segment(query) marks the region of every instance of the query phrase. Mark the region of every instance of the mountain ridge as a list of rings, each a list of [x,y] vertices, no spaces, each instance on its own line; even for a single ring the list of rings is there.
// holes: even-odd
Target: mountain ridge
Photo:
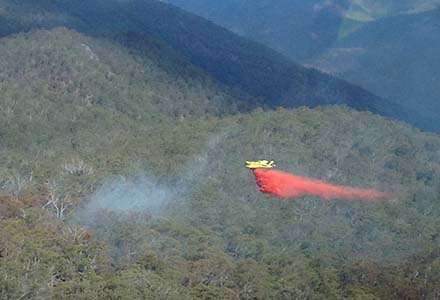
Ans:
[[[424,128],[430,130],[439,130],[440,115],[436,112],[440,109],[437,101],[440,90],[436,84],[440,77],[439,72],[440,66],[435,54],[440,50],[440,9],[415,14],[395,16],[372,22],[337,43],[327,52],[320,57],[311,61],[309,65],[339,76],[349,81],[362,86],[383,97],[396,99],[409,110],[419,114],[418,116],[412,116],[413,120]]]
[[[440,0],[419,0],[415,1],[407,0],[398,1],[390,0],[367,1],[363,0],[334,0],[326,1],[316,0],[306,2],[293,0],[289,1],[279,1],[275,3],[265,0],[248,1],[238,0],[213,1],[206,0],[166,0],[169,2],[188,11],[202,16],[241,35],[258,41],[270,47],[299,62],[310,59],[320,54],[342,37],[350,34],[371,21],[386,17],[404,14],[411,14],[440,8]]]
[[[354,108],[367,110],[393,117],[401,117],[398,106],[385,99],[373,95],[362,89],[314,70],[306,69],[268,48],[246,39],[241,38],[210,22],[167,4],[154,1],[131,1],[127,2],[109,1],[76,1],[48,0],[40,5],[53,14],[58,14],[67,27],[98,37],[112,38],[133,32],[146,35],[163,41],[186,60],[211,76],[222,84],[251,96],[250,105],[255,107],[255,103],[273,108],[278,106],[293,107],[304,105],[314,106],[326,104],[346,104]],[[143,40],[139,40],[137,46],[141,46]],[[56,26],[50,23],[42,26]]]

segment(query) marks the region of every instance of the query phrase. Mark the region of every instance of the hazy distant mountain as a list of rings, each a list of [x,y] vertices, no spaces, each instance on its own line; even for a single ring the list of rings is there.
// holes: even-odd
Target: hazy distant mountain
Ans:
[[[353,20],[364,21],[371,21],[386,17],[394,16],[404,14],[409,14],[418,13],[435,9],[440,6],[440,0],[377,0],[373,1],[369,0],[351,0],[348,8],[345,12],[345,17]]]
[[[396,112],[397,108],[388,102],[346,82],[296,64],[272,50],[259,44],[240,37],[210,22],[172,6],[161,2],[136,0],[130,1],[108,1],[102,0],[90,1],[80,0],[76,1],[46,0],[35,5],[32,1],[26,1],[29,14],[22,17],[20,7],[11,5],[9,24],[15,24],[16,28],[10,27],[10,31],[25,29],[33,26],[30,21],[23,25],[21,20],[35,20],[36,27],[52,27],[61,24],[92,36],[116,39],[129,48],[141,50],[149,44],[151,39],[161,41],[183,60],[199,68],[223,84],[238,91],[260,99],[266,105],[272,107],[282,106],[287,107],[294,107],[302,105],[314,106],[326,104],[345,104],[354,108],[367,110],[384,115],[399,116]],[[45,15],[52,16],[44,23]],[[124,43],[131,40],[136,43]],[[126,36],[136,37],[130,39]]]
[[[312,61],[310,65],[359,85],[383,97],[394,99],[411,110],[420,114],[418,122],[427,128],[440,128],[440,84],[440,61],[439,57],[440,49],[440,9],[426,12],[381,19],[370,23],[337,43],[323,55],[317,59]]]
[[[311,0],[307,1],[301,0],[280,0],[276,1],[264,0],[247,1],[243,0],[166,0],[169,2],[213,21],[239,34],[263,43],[298,61],[318,54],[340,38],[357,29],[369,21],[400,14],[411,14],[440,7],[440,0]]]
[[[243,0],[225,0],[221,1],[209,0],[167,0],[171,3],[208,19],[227,28],[240,35],[245,36],[260,42],[296,60],[300,60],[315,55],[324,49],[336,39],[342,20],[340,11],[346,9],[348,5],[348,0],[327,1],[315,0],[308,1],[300,0],[280,0],[276,1],[264,0],[247,1]]]
[[[374,1],[364,0],[353,0],[348,7],[343,13],[344,17],[339,32],[338,39],[345,37],[373,21],[400,15],[408,15],[433,10],[440,8],[440,0],[378,0]]]

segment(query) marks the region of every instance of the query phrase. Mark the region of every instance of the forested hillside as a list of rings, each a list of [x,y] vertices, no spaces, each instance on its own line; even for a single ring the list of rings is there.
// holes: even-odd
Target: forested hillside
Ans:
[[[77,114],[71,125],[75,128],[76,148],[71,146],[71,129],[50,121],[43,127],[26,113],[16,112],[15,117],[34,130],[30,135],[16,136],[16,144],[2,144],[1,253],[1,290],[5,299],[28,297],[124,299],[284,299],[299,297],[310,299],[414,299],[410,296],[422,293],[433,296],[438,292],[438,208],[440,161],[438,136],[421,133],[403,124],[337,107],[310,109],[263,111],[221,119],[152,122],[147,119],[137,120],[93,103]],[[375,203],[335,200],[328,203],[312,196],[285,201],[259,194],[251,173],[243,167],[244,160],[255,157],[274,157],[281,169],[341,184],[377,188],[399,195],[391,202]],[[52,112],[56,115],[66,113],[61,105]]]
[[[43,0],[37,5],[32,1],[0,0],[0,29],[0,115],[0,300],[47,299],[103,299],[126,300],[140,299],[253,300],[303,299],[390,300],[437,299],[440,294],[440,151],[440,137],[414,128],[407,124],[367,112],[355,111],[353,107],[382,113],[394,106],[358,88],[311,70],[305,71],[269,50],[237,37],[201,19],[159,2],[147,1],[83,1]],[[245,160],[274,159],[279,169],[337,184],[383,191],[393,195],[392,199],[377,202],[335,199],[328,201],[310,195],[287,200],[260,194],[251,171],[244,167]],[[275,104],[243,87],[256,85],[262,79],[289,86],[259,86],[297,96],[295,104],[307,107],[270,109]],[[235,85],[218,78],[217,71],[231,76],[245,81]],[[281,97],[276,104],[294,105]]]
[[[62,25],[88,35],[117,40],[124,46],[134,50],[148,48],[152,40],[162,41],[162,46],[167,46],[167,51],[172,51],[183,60],[201,69],[222,84],[249,96],[247,103],[254,105],[257,98],[268,107],[297,107],[303,105],[311,107],[328,104],[344,104],[356,109],[367,110],[380,114],[402,119],[406,118],[405,113],[394,102],[375,96],[367,91],[331,76],[298,65],[274,51],[257,43],[240,37],[208,21],[162,2],[151,0],[119,1],[82,1],[47,0],[39,2],[38,6],[26,0],[28,10],[22,10],[10,0],[1,0],[10,18],[7,28],[11,32],[26,30],[32,27],[32,19],[35,27],[51,28]],[[46,13],[53,17],[44,22]],[[137,43],[130,43],[134,36]],[[22,19],[29,20],[24,25]]]
[[[9,98],[10,106],[15,106],[15,102],[28,101],[28,105],[24,108],[38,114],[50,114],[46,111],[41,112],[33,106],[42,106],[43,100],[54,105],[84,105],[99,104],[130,115],[136,118],[144,118],[153,115],[161,115],[174,118],[199,117],[235,113],[244,101],[233,97],[228,89],[219,85],[202,72],[184,61],[171,60],[162,52],[163,60],[154,48],[154,44],[150,44],[151,48],[140,52],[130,51],[114,42],[87,37],[70,30],[59,28],[48,31],[35,31],[25,34],[20,34],[0,39],[2,58],[1,64],[2,71],[0,75],[4,88],[2,92],[5,97]],[[173,70],[169,65],[173,62]]]

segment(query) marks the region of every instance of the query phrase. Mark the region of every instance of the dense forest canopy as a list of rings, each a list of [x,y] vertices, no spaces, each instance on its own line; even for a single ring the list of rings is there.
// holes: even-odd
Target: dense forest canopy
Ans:
[[[39,3],[0,0],[0,6],[0,231],[0,299],[270,299],[338,299],[361,300],[384,299],[437,299],[440,294],[440,205],[440,137],[436,134],[423,132],[403,122],[377,115],[374,108],[380,99],[366,92],[365,104],[343,101],[336,104],[332,101],[307,103],[310,91],[302,85],[303,99],[297,100],[298,108],[273,108],[263,99],[238,86],[231,86],[181,52],[170,41],[145,31],[94,35],[76,14],[59,14],[61,9],[73,9],[64,1],[47,0]],[[259,193],[252,174],[244,165],[245,160],[275,159],[278,169],[343,185],[376,189],[397,195],[392,200],[375,202],[335,199],[329,202],[312,195],[283,200]],[[338,97],[348,91],[335,89],[341,85],[356,93],[363,90],[317,73],[316,77],[307,77],[311,87],[324,85]],[[76,9],[102,5],[101,1],[91,1]],[[247,58],[252,65],[255,58],[243,52],[239,60]],[[145,1],[149,5],[174,9],[157,2]],[[111,26],[104,17],[100,28]]]

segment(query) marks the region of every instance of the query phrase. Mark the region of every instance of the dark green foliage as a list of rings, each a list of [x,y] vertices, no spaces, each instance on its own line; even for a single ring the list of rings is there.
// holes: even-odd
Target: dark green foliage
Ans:
[[[22,219],[9,219],[1,221],[0,248],[0,294],[3,299],[29,299],[37,297],[48,298],[53,297],[57,299],[66,297],[70,299],[84,298],[84,295],[89,295],[95,299],[99,298],[100,291],[96,289],[102,285],[102,277],[105,272],[105,261],[102,246],[82,240],[80,235],[76,229],[48,220],[47,216],[37,211],[25,211]]]
[[[440,268],[439,251],[438,244],[434,249],[424,250],[415,255],[409,257],[398,263],[384,266],[379,264],[366,261],[359,261],[350,266],[342,273],[342,277],[345,283],[357,290],[363,290],[369,294],[374,294],[381,299],[402,299],[406,300],[413,299],[435,299],[440,294],[439,281]]]
[[[56,139],[47,139],[33,148],[5,146],[16,154],[10,158],[9,169],[2,167],[2,182],[22,182],[21,193],[16,192],[17,198],[2,202],[9,213],[2,216],[7,224],[24,224],[30,212],[25,208],[31,206],[42,207],[50,192],[77,197],[73,205],[87,204],[87,196],[110,174],[128,175],[141,171],[156,175],[160,181],[180,191],[179,197],[170,199],[162,217],[146,212],[137,214],[112,212],[91,215],[81,222],[93,230],[95,239],[107,246],[102,267],[88,270],[91,274],[80,280],[73,269],[91,263],[83,250],[76,252],[51,244],[38,246],[52,252],[43,255],[49,261],[57,262],[69,258],[79,262],[65,271],[69,279],[53,288],[41,288],[40,282],[46,282],[49,271],[39,265],[32,269],[32,279],[39,288],[26,289],[15,279],[4,283],[5,298],[29,292],[66,298],[165,299],[290,299],[299,297],[309,299],[381,299],[386,290],[355,279],[360,269],[355,262],[361,258],[380,272],[399,275],[400,267],[395,261],[413,257],[415,264],[408,264],[408,274],[418,271],[418,250],[438,247],[438,211],[437,207],[440,158],[438,152],[440,141],[437,136],[421,133],[403,124],[385,120],[367,113],[358,113],[338,107],[267,112],[259,111],[218,120],[190,121],[150,124],[145,120],[133,120],[94,104],[74,121],[76,125],[87,121],[90,115],[99,114],[94,126],[77,128],[81,147],[69,158],[65,151],[72,146],[55,143],[50,153],[37,155],[39,149],[48,149]],[[258,194],[251,174],[242,165],[244,160],[256,157],[272,157],[286,170],[343,184],[371,187],[394,191],[399,199],[388,203],[328,202],[308,197],[285,202]],[[48,236],[59,236],[53,230],[68,232],[68,226],[51,219],[55,212],[46,207],[47,212],[30,223],[29,230],[47,230]],[[2,266],[2,271],[21,278],[26,266],[24,261],[14,263],[14,270]],[[50,123],[43,127],[34,127],[35,136],[20,137],[17,145],[23,145],[26,139],[38,137],[47,130],[56,132]],[[431,276],[432,286],[408,285],[424,293],[434,293],[438,279]],[[30,239],[47,240],[39,233],[14,229]],[[54,137],[70,132],[68,128],[60,127]],[[435,269],[435,254],[425,264]],[[91,242],[82,241],[79,249],[91,247]],[[25,225],[4,225],[3,231]],[[65,217],[74,222],[72,212],[68,210]],[[35,194],[36,200],[26,200],[28,193]],[[80,165],[81,160],[85,165],[72,172],[72,166]],[[144,139],[143,131],[155,133]],[[31,170],[34,177],[28,179],[26,170]],[[13,233],[6,231],[1,236],[5,239]],[[396,286],[400,278],[389,278]],[[55,187],[43,182],[55,180]],[[19,118],[26,124],[33,120]],[[62,247],[71,247],[69,243],[63,243]],[[398,293],[406,293],[402,286]],[[20,190],[17,184],[11,190]]]
[[[190,299],[188,290],[176,283],[176,275],[169,266],[157,259],[153,253],[147,253],[135,263],[117,269],[111,268],[110,261],[102,244],[90,241],[81,229],[56,222],[42,212],[27,210],[24,218],[0,221],[0,296],[4,299],[31,299],[35,298],[56,299]],[[162,263],[165,267],[159,267]]]

